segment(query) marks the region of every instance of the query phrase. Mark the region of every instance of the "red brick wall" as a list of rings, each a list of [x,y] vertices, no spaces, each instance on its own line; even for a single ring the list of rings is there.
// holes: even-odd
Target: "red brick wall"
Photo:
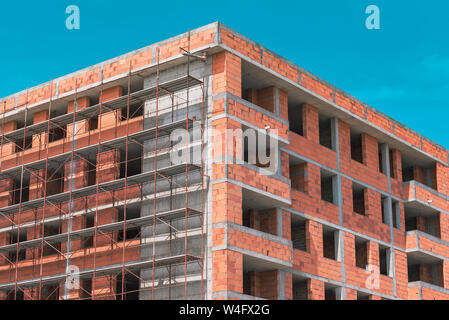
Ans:
[[[213,90],[214,94],[227,91],[239,97],[243,96],[242,95],[241,88],[241,59],[238,57],[226,51],[213,55]]]

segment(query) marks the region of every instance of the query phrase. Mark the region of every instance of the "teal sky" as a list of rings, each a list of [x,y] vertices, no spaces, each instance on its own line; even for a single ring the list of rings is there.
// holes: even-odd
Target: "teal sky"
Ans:
[[[2,44],[0,48],[0,96],[3,97],[97,63],[215,21],[219,21],[383,112],[449,149],[449,136],[446,132],[449,112],[449,2],[443,0],[425,1],[350,0],[240,1],[135,1],[40,0],[34,2],[1,2],[0,37]],[[66,15],[65,10],[68,5],[76,5],[80,8],[81,30],[67,30],[65,26]],[[365,8],[372,4],[380,7],[381,30],[367,30]]]

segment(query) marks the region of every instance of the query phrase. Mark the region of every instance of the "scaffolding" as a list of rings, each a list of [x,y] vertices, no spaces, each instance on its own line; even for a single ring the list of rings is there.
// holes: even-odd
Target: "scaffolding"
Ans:
[[[102,79],[98,103],[83,108],[79,107],[78,86],[76,82],[72,109],[61,114],[54,107],[52,80],[47,119],[37,123],[29,124],[30,114],[28,99],[18,112],[23,119],[23,126],[2,134],[0,144],[0,181],[6,181],[13,189],[6,195],[7,205],[0,209],[0,234],[5,234],[6,243],[0,243],[0,291],[2,299],[119,299],[152,298],[173,298],[173,288],[182,286],[185,300],[189,297],[188,285],[190,281],[200,281],[200,296],[204,299],[204,192],[207,179],[203,166],[205,115],[205,82],[190,75],[191,54],[189,31],[188,48],[181,48],[186,54],[187,72],[185,76],[160,83],[160,53],[157,49],[156,85],[132,91],[132,78],[137,75],[130,61],[126,94],[109,101],[103,98],[104,84]],[[200,125],[201,163],[190,163],[190,132],[195,122]],[[192,102],[189,95],[192,88],[201,88],[200,120],[188,113]],[[180,147],[169,139],[171,133],[179,128],[186,131],[186,144]],[[185,163],[166,163],[166,157],[180,148],[184,150]],[[115,220],[102,223],[101,213],[112,208],[117,212]],[[99,156],[112,150],[118,161],[105,165]],[[102,172],[111,169],[118,174],[115,179],[101,179]],[[112,115],[117,119],[112,127],[103,125],[104,115]],[[193,192],[200,193],[200,204],[193,205],[188,196]],[[145,103],[154,100],[155,110],[147,113]],[[199,236],[199,244],[191,247],[189,239]],[[175,198],[184,197],[182,205],[175,205]],[[81,173],[85,176],[81,187],[77,182]],[[109,287],[102,286],[100,279],[106,279]],[[12,148],[10,154],[2,154],[8,147]],[[171,104],[159,103],[163,98]],[[196,218],[193,227],[188,223]],[[79,162],[85,163],[80,171]],[[160,206],[161,201],[170,207]],[[139,120],[143,125],[137,129]],[[5,125],[3,115],[1,126]],[[200,279],[194,276],[199,272]],[[28,234],[34,235],[30,240]]]

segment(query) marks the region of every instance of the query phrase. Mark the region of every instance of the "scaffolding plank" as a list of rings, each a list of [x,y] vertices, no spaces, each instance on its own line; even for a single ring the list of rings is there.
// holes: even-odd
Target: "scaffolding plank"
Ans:
[[[4,134],[4,138],[14,141],[21,140],[25,137],[29,137],[37,133],[47,131],[48,125],[48,121],[50,121],[50,129],[52,129],[69,124],[74,122],[74,117],[73,112],[71,112],[37,124],[33,124],[29,125],[25,128],[20,128],[11,132]],[[170,92],[182,90],[187,88],[187,86],[192,87],[203,83],[200,80],[190,76],[186,76],[159,85]],[[156,98],[157,87],[151,87],[129,94],[130,104],[134,104],[139,102],[143,102],[148,99]],[[77,112],[75,113],[75,122],[90,118],[100,114],[100,103]],[[129,96],[125,95],[115,99],[101,104],[106,107],[103,113],[118,109],[127,105],[128,97]],[[159,90],[159,97],[169,94],[170,93],[160,89]]]
[[[70,236],[71,239],[76,238],[83,238],[93,236],[96,229],[105,233],[117,231],[123,231],[124,221],[120,221],[95,227],[85,228],[80,230],[76,230],[69,233],[63,233],[56,235],[44,237],[44,242],[52,244],[66,242]],[[172,210],[160,212],[156,214],[156,219],[159,220],[169,221],[171,219],[178,219],[184,217],[187,209],[188,217],[196,216],[201,214],[201,212],[195,209],[189,208],[181,208]],[[126,230],[137,227],[152,226],[154,222],[154,215],[147,215],[149,216],[138,217],[138,218],[126,220]],[[35,247],[42,244],[42,237],[30,240],[19,242],[19,249],[25,249]],[[17,243],[15,243],[0,247],[0,252],[15,252],[17,249]]]
[[[110,191],[119,189],[125,187],[125,180],[127,181],[127,185],[130,186],[153,181],[156,174],[168,176],[173,176],[185,172],[186,170],[191,171],[195,171],[200,169],[199,165],[189,164],[186,169],[186,164],[178,164],[159,169],[142,173],[126,178],[122,178],[117,180],[105,182],[98,184],[99,188]],[[84,187],[70,191],[48,196],[45,199],[41,198],[21,203],[23,204],[17,204],[1,208],[0,213],[5,214],[11,214],[19,212],[38,208],[43,206],[45,202],[50,204],[53,203],[60,203],[88,196],[96,193],[97,185],[92,185],[90,186]]]
[[[112,274],[121,272],[123,265],[128,270],[140,270],[145,268],[149,268],[153,266],[158,267],[183,263],[186,261],[190,263],[202,259],[199,257],[188,254],[184,255],[176,255],[156,258],[154,262],[151,257],[145,260],[138,260],[117,264],[99,267],[92,269],[80,270],[79,275],[80,279],[90,278],[94,273],[97,276]],[[40,283],[44,284],[55,283],[59,283],[65,281],[67,276],[66,274],[56,274],[58,275],[46,276],[39,278],[35,278],[18,281],[17,285],[21,287],[32,287]],[[0,290],[14,289],[17,282],[10,282],[8,283],[0,284]]]
[[[159,136],[164,136],[169,134],[176,129],[185,129],[187,126],[192,127],[193,121],[192,119],[185,120],[185,119],[158,126],[158,128],[154,127],[134,133],[128,135],[128,140],[134,140],[143,143],[143,141],[155,138],[157,132]],[[75,154],[82,156],[87,156],[93,152],[96,153],[98,150],[98,144],[103,149],[118,147],[122,146],[126,144],[126,135],[102,142],[93,144],[88,146],[76,149],[74,150]],[[21,172],[21,166],[15,166],[15,167],[0,171],[0,179],[5,179]],[[29,168],[34,170],[46,168],[46,159],[44,158],[30,163],[24,164],[24,168]],[[72,152],[68,151],[48,158],[48,162],[56,162],[60,163],[66,160],[64,158],[71,156]]]

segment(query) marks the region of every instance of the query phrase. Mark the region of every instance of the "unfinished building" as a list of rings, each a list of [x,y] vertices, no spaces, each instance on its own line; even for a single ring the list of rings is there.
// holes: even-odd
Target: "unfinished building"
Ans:
[[[1,99],[0,192],[0,300],[109,299],[113,300],[188,299],[449,299],[449,171],[447,150],[220,23],[212,24]]]

